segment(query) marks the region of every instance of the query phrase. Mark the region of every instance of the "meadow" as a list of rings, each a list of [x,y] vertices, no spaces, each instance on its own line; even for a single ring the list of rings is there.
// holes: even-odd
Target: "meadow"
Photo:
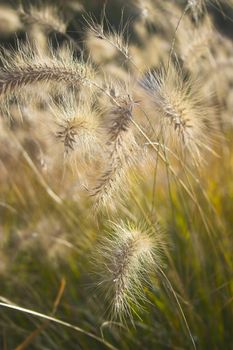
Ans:
[[[105,350],[164,350],[168,349],[233,350],[233,83],[233,0],[174,0],[86,1],[59,1],[0,2],[0,277],[0,350]]]

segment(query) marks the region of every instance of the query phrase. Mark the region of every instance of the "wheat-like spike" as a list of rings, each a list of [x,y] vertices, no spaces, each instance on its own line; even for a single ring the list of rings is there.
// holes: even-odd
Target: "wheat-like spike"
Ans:
[[[215,110],[208,105],[202,93],[200,81],[191,77],[184,79],[180,71],[177,71],[174,67],[170,67],[168,74],[163,68],[159,73],[150,72],[147,77],[143,80],[142,85],[147,91],[151,97],[155,105],[160,118],[163,131],[163,136],[166,142],[175,145],[181,146],[181,150],[188,150],[191,156],[193,161],[198,163],[202,158],[202,153],[208,148],[211,141],[211,135],[215,122]]]
[[[0,56],[4,66],[0,68],[0,96],[20,90],[21,87],[30,85],[39,82],[51,82],[60,83],[62,82],[71,85],[79,87],[93,77],[93,71],[89,64],[85,63],[81,60],[74,59],[71,50],[69,55],[59,57],[59,54],[55,54],[51,49],[51,55],[48,57],[42,57],[33,53],[29,45],[25,47],[19,47],[19,52],[8,52],[3,50],[3,55]]]
[[[123,37],[126,36],[127,24],[123,26],[121,21],[120,26],[120,30],[116,31],[107,20],[105,13],[104,13],[100,24],[95,21],[95,18],[89,15],[89,16],[84,17],[85,21],[86,21],[87,27],[92,34],[98,39],[103,40],[110,44],[128,60],[131,61],[132,59],[129,50],[128,40]],[[107,27],[107,31],[104,30],[104,22],[106,22]]]
[[[123,322],[127,316],[132,319],[133,313],[137,313],[137,309],[142,309],[141,303],[146,300],[143,289],[148,283],[148,275],[152,270],[155,271],[157,266],[161,266],[161,257],[166,245],[166,241],[164,237],[158,229],[158,227],[148,228],[143,224],[127,223],[121,222],[118,224],[112,224],[111,233],[103,239],[99,246],[97,255],[98,259],[98,266],[99,284],[100,290],[104,291],[106,300],[108,304],[108,310],[112,319],[119,319]]]
[[[111,93],[117,104],[112,107],[111,108],[108,115],[107,127],[106,131],[108,136],[108,140],[106,144],[106,163],[102,173],[97,181],[97,185],[95,185],[90,194],[95,197],[96,208],[106,206],[112,199],[113,195],[118,193],[122,187],[124,182],[126,179],[126,173],[129,167],[135,163],[138,147],[131,128],[131,121],[134,102],[129,94],[123,95],[117,95],[115,91],[111,90]]]

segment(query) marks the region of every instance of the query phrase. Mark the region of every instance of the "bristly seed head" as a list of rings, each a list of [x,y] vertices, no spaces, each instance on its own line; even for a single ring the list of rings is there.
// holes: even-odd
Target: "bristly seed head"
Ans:
[[[188,150],[192,156],[194,161],[197,162],[202,158],[202,152],[209,148],[210,138],[210,131],[213,126],[214,115],[214,111],[205,101],[202,95],[200,82],[190,77],[185,79],[174,67],[170,67],[169,72],[162,70],[158,73],[150,72],[146,78],[140,83],[151,97],[154,104],[155,104],[157,113],[160,118],[163,140],[167,143],[177,146],[182,150]]]
[[[130,95],[131,94],[122,95],[124,94],[118,94],[115,89],[111,89],[110,92],[117,103],[109,108],[109,113],[107,113],[108,118],[105,126],[108,136],[106,144],[106,156],[105,163],[103,166],[103,170],[97,179],[96,183],[91,192],[91,194],[95,199],[95,208],[99,209],[111,203],[114,195],[115,195],[115,201],[124,186],[122,186],[127,180],[127,173],[130,167],[134,165],[138,151],[138,146],[133,134],[130,123],[131,123],[132,113],[134,103]]]
[[[78,155],[82,156],[83,160],[94,158],[100,150],[102,144],[100,136],[100,116],[98,111],[94,107],[92,108],[87,102],[77,99],[76,95],[69,91],[69,94],[65,94],[59,101],[58,103],[52,103],[50,107],[53,117],[51,121],[52,123],[53,133],[58,141],[64,144],[64,156],[73,155]]]
[[[143,308],[139,303],[145,300],[144,288],[148,283],[148,276],[151,271],[156,271],[156,267],[161,266],[161,256],[166,244],[165,238],[157,228],[148,229],[143,225],[137,225],[130,223],[112,224],[112,232],[108,237],[104,239],[100,245],[98,253],[98,259],[102,260],[99,266],[103,268],[97,272],[100,276],[99,286],[104,289],[106,299],[109,305],[109,310],[110,314],[113,319],[119,318],[122,322],[127,316],[132,319],[133,312],[137,313],[137,309]]]
[[[65,153],[67,153],[71,150],[74,150],[75,144],[76,143],[75,139],[77,135],[77,130],[78,128],[82,128],[84,127],[83,123],[77,124],[75,126],[75,121],[74,124],[70,121],[67,120],[65,123],[67,125],[58,125],[58,126],[60,129],[55,135],[57,139],[61,141],[64,145]]]
[[[115,97],[115,98],[118,104],[117,106],[113,106],[110,111],[110,121],[108,129],[109,129],[110,137],[111,140],[117,137],[118,137],[121,132],[125,132],[128,130],[130,122],[130,118],[132,117],[132,114],[134,102],[129,94],[125,95],[127,96],[123,96]]]

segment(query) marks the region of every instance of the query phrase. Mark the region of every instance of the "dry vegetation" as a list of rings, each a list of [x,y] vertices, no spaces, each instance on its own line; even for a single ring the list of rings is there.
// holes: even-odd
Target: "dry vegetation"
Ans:
[[[232,42],[233,0],[160,0],[110,1],[105,7],[102,1],[69,1],[63,3],[30,1],[10,7],[6,4],[0,4],[0,35],[2,44],[0,58],[0,275],[1,280],[0,301],[0,349],[7,350],[41,349],[46,350],[71,349],[162,349],[233,350],[233,259],[233,215],[233,158],[231,150],[233,145],[233,47]]]

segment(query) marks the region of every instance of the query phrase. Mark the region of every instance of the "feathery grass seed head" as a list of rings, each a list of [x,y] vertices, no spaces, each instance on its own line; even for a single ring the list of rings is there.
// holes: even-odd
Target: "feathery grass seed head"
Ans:
[[[164,238],[156,228],[154,233],[152,229],[147,229],[142,225],[136,225],[132,223],[125,223],[112,224],[112,232],[109,236],[104,238],[99,248],[98,257],[101,261],[101,265],[98,260],[99,265],[102,269],[99,272],[100,280],[99,285],[104,291],[106,300],[109,305],[109,311],[112,318],[118,318],[123,321],[126,316],[132,317],[133,312],[137,313],[137,309],[141,308],[140,302],[145,300],[144,288],[148,283],[148,276],[151,271],[156,271],[156,266],[160,266],[161,262],[161,255],[165,245]]]
[[[56,83],[63,83],[77,87],[86,84],[90,84],[90,81],[93,77],[94,71],[88,62],[81,60],[74,59],[73,56],[72,51],[69,51],[69,55],[65,55],[59,56],[59,52],[51,50],[50,55],[42,56],[35,53],[28,43],[25,47],[19,46],[19,50],[15,52],[3,50],[0,58],[4,66],[0,68],[0,95],[5,95],[20,90],[20,88],[40,82],[41,83],[47,83],[51,82]]]
[[[113,26],[109,23],[104,13],[103,14],[102,19],[100,24],[97,23],[95,19],[91,16],[86,16],[85,19],[88,28],[95,38],[105,41],[109,44],[125,57],[128,60],[132,59],[131,58],[129,52],[129,47],[127,37],[126,35],[127,25],[123,25],[122,18],[119,26],[119,30],[116,31]],[[107,30],[105,30],[105,25],[107,28]]]
[[[101,150],[100,116],[98,110],[90,105],[89,102],[81,100],[74,92],[70,91],[63,94],[57,102],[50,105],[51,113],[52,117],[53,131],[57,140],[63,143],[64,147],[64,156],[80,155],[83,160],[94,158]]]
[[[168,74],[164,69],[157,73],[151,71],[141,84],[151,97],[161,121],[162,134],[165,142],[170,144],[183,150],[187,150],[196,162],[202,158],[202,152],[207,149],[211,139],[211,129],[214,125],[215,114],[213,109],[206,103],[204,94],[202,92],[200,82],[191,77],[185,78],[182,76],[181,72],[176,70],[175,67],[170,66]]]
[[[92,189],[91,193],[95,200],[95,207],[98,208],[104,207],[108,204],[112,202],[114,194],[116,198],[124,187],[125,181],[127,182],[127,172],[134,164],[136,160],[139,147],[135,139],[132,129],[131,121],[134,102],[130,94],[126,94],[118,95],[117,89],[111,89],[110,92],[115,102],[109,109],[107,112],[107,117],[105,127],[107,134],[107,140],[105,150],[106,155],[103,170],[97,179],[96,183]]]

